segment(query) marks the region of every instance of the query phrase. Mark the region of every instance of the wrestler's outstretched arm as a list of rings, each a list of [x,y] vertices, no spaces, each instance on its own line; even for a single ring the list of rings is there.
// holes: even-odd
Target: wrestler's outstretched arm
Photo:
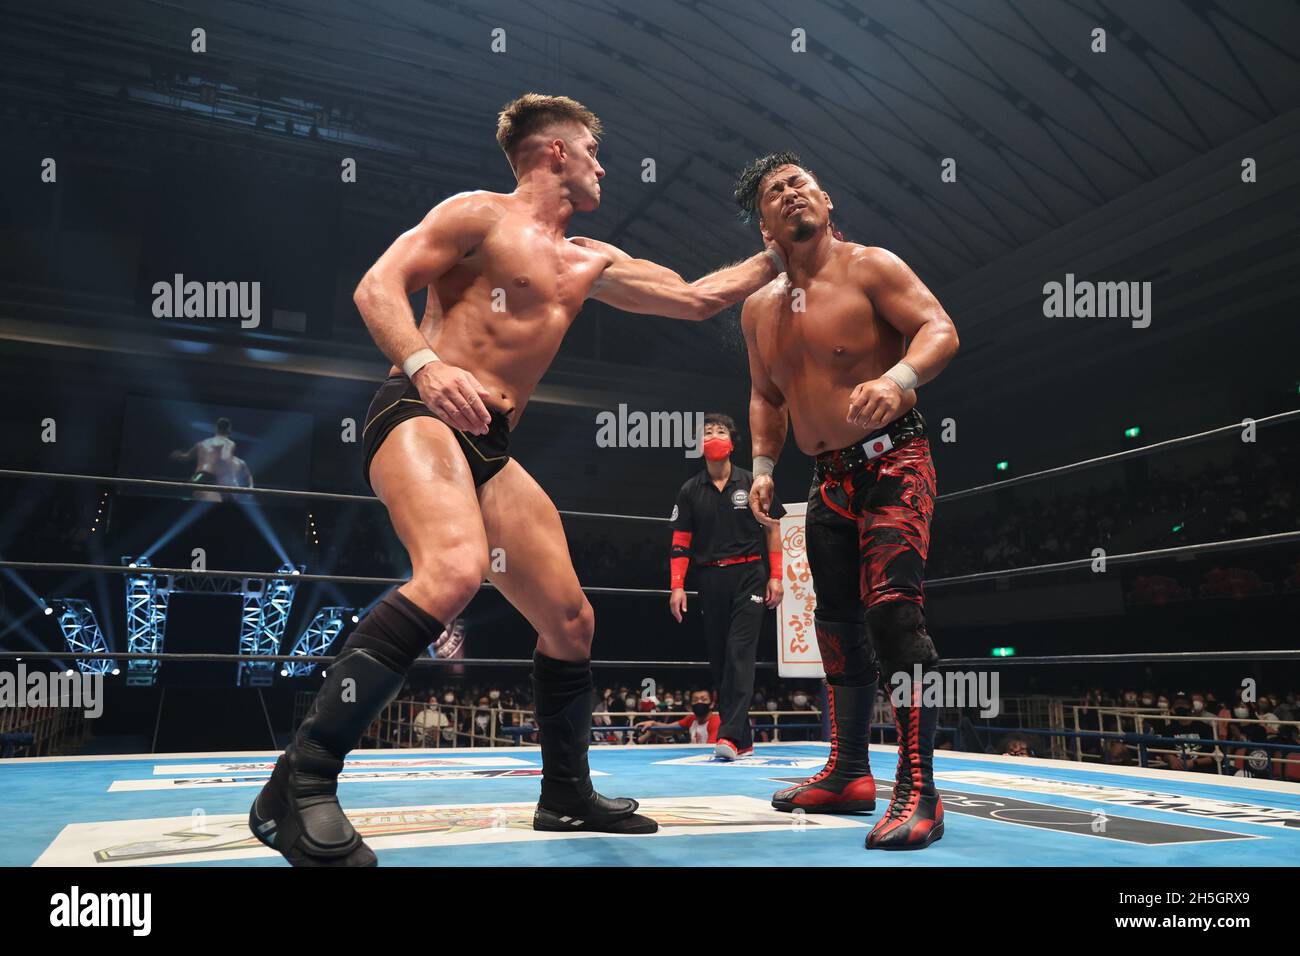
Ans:
[[[420,224],[399,236],[366,273],[354,292],[354,301],[376,345],[393,364],[400,367],[407,358],[430,345],[418,329],[408,296],[417,290],[429,286],[481,242],[501,214],[498,200],[489,194],[471,192],[452,196],[431,210]],[[447,425],[476,434],[486,434],[491,419],[481,398],[489,393],[471,372],[439,362],[425,364],[412,379],[426,405]]]
[[[720,269],[693,282],[688,282],[671,269],[647,260],[637,259],[610,244],[583,237],[574,237],[569,241],[607,256],[607,265],[587,295],[624,311],[695,321],[704,320],[744,298],[779,275],[784,269],[779,251],[772,247],[737,264]]]
[[[935,378],[958,351],[959,339],[953,322],[931,291],[898,256],[880,247],[862,247],[855,252],[852,265],[855,275],[879,316],[910,341],[902,361],[879,378],[858,384],[850,398],[847,420],[873,430],[894,419],[905,410],[908,391]]]

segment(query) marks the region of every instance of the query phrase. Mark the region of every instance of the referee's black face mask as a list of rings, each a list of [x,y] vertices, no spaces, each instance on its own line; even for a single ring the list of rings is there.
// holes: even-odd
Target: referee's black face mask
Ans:
[[[708,716],[712,707],[707,703],[696,703],[691,706],[692,711],[696,717],[702,719]]]

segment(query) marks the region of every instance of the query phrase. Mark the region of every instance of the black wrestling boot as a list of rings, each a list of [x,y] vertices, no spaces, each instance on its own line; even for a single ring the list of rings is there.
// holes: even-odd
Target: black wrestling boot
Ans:
[[[921,687],[913,685],[912,702],[918,706],[894,707],[894,715],[898,735],[899,753],[893,793],[889,809],[866,837],[867,849],[902,850],[923,849],[942,837],[944,831],[943,808],[933,778],[933,751],[938,718],[938,707],[919,706]]]
[[[249,827],[263,844],[281,853],[294,866],[376,866],[378,860],[343,813],[336,796],[338,778],[347,753],[356,747],[366,729],[395,696],[403,684],[403,674],[390,669],[366,651],[347,647],[327,669],[326,678],[307,715],[249,812]]]
[[[627,798],[606,798],[595,791],[590,778],[588,751],[591,733],[593,687],[589,661],[561,661],[536,652],[533,679],[535,716],[540,735],[543,768],[540,799],[534,816],[533,827],[537,831],[596,832],[627,834],[645,834],[657,832],[658,825],[654,820],[636,813],[638,801]]]
[[[777,792],[772,798],[772,807],[787,813],[800,808],[807,813],[852,813],[869,812],[875,809],[876,786],[870,770],[868,747],[877,686],[874,682],[861,686],[826,684],[832,734],[830,756],[822,770],[802,783]]]

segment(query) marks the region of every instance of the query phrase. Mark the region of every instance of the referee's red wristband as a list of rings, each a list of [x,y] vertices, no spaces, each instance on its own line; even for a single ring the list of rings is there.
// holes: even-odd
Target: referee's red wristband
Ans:
[[[778,550],[769,552],[770,570],[770,578],[775,579],[783,579],[783,552]]]
[[[689,564],[689,558],[684,556],[670,558],[670,588],[675,589],[684,588],[684,584]]]

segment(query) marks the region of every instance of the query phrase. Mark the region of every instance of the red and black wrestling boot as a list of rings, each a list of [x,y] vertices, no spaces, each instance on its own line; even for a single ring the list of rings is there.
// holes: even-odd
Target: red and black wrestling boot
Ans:
[[[830,755],[823,769],[803,783],[777,792],[772,799],[773,808],[787,812],[799,809],[806,813],[863,813],[875,810],[876,785],[870,771],[868,746],[877,685],[874,681],[864,686],[826,685],[832,730]]]
[[[892,798],[888,810],[868,834],[865,845],[869,849],[902,850],[923,849],[942,837],[944,829],[942,804],[933,779],[933,749],[938,717],[938,707],[909,706],[893,708],[899,743],[899,755]],[[919,686],[913,686],[913,702],[918,704],[921,691]]]

